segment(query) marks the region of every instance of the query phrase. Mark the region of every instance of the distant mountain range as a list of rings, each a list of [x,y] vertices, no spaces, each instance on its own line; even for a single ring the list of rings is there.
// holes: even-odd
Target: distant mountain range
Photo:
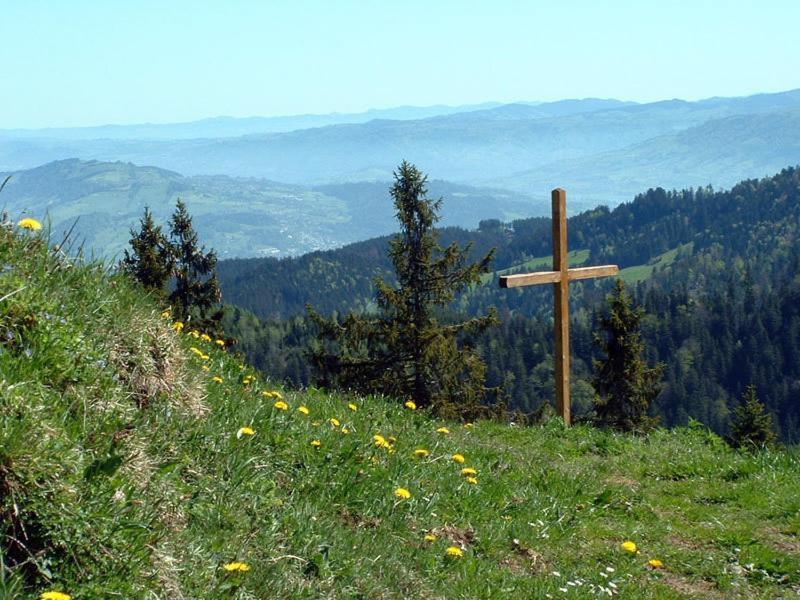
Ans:
[[[438,105],[420,107],[414,106],[402,106],[384,109],[373,109],[356,113],[311,114],[267,117],[239,117],[221,116],[187,122],[159,124],[149,123],[125,125],[104,125],[100,126],[27,129],[0,129],[0,138],[49,138],[75,140],[108,139],[144,139],[159,140],[231,137],[261,133],[281,132],[346,123],[362,123],[377,119],[409,120],[483,109],[499,106],[498,102],[454,106]],[[537,102],[525,103],[534,106]]]
[[[660,186],[670,189],[711,184],[718,188],[732,186],[744,175],[760,176],[779,169],[782,165],[800,163],[800,107],[774,112],[731,116],[713,120],[673,133],[655,137],[624,148],[577,158],[564,159],[505,177],[480,181],[501,188],[521,190],[547,190],[558,186],[567,187],[573,196],[582,199],[595,198],[597,202],[616,205],[620,199],[629,199],[639,190]]]
[[[311,187],[279,183],[261,179],[220,176],[185,176],[155,167],[141,167],[128,163],[110,163],[70,159],[54,162],[29,170],[15,172],[0,195],[0,206],[16,217],[24,213],[40,218],[49,217],[55,239],[74,226],[74,239],[84,243],[85,250],[108,257],[118,256],[127,244],[130,226],[136,226],[146,204],[151,208],[159,222],[166,222],[178,197],[186,201],[203,244],[215,249],[220,257],[286,256],[335,247],[362,239],[392,233],[396,227],[388,182],[351,183]],[[442,224],[474,228],[481,219],[499,218],[507,220],[541,213],[532,200],[520,193],[481,188],[441,181],[430,181],[430,195],[446,197]],[[1,182],[8,173],[0,173]]]
[[[266,119],[215,119],[186,124],[40,132],[0,131],[0,170],[27,169],[50,161],[74,157],[106,161],[124,161],[155,166],[188,175],[222,175],[259,178],[306,186],[390,180],[392,171],[403,158],[415,163],[433,179],[521,191],[545,204],[548,190],[557,185],[568,189],[572,212],[602,203],[615,205],[650,185],[701,186],[727,186],[744,177],[763,175],[800,160],[797,141],[800,137],[800,90],[735,98],[714,98],[693,102],[673,100],[643,104],[594,99],[571,100],[549,103],[454,107],[402,108],[349,115],[332,115]],[[234,132],[248,135],[211,137]]]

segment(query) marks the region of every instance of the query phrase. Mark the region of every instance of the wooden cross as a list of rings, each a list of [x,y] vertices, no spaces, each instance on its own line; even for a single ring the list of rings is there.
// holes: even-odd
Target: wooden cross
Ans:
[[[569,314],[568,287],[569,281],[616,275],[620,271],[617,265],[576,268],[568,268],[567,240],[566,191],[558,187],[552,193],[553,270],[541,272],[504,276],[499,277],[500,288],[510,288],[549,283],[554,284],[554,297],[555,317],[554,321],[555,339],[555,348],[556,410],[568,426],[571,422],[569,388]]]

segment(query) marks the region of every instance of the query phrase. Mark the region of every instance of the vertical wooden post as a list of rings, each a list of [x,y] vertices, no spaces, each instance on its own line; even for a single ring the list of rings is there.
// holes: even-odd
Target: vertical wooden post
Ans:
[[[555,379],[556,409],[566,425],[571,425],[571,419],[569,389],[569,376],[570,372],[569,357],[569,286],[567,242],[566,193],[562,188],[552,189],[553,271],[560,272],[559,282],[554,283],[554,305],[555,353],[554,357]]]

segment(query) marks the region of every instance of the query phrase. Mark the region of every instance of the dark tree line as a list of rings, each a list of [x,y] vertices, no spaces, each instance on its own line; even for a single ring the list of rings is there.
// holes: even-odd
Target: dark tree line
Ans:
[[[630,287],[634,300],[646,310],[641,324],[647,364],[664,363],[663,388],[648,413],[667,426],[685,424],[693,417],[725,436],[731,433],[734,414],[750,384],[773,418],[782,441],[800,442],[800,171],[789,168],[771,178],[745,181],[726,192],[704,188],[670,192],[656,188],[611,211],[602,207],[570,218],[570,248],[589,249],[591,262],[614,262],[623,267],[643,265],[672,249],[674,255],[646,279]],[[311,333],[301,314],[306,301],[322,307],[321,314],[369,309],[374,299],[369,280],[376,273],[391,277],[386,238],[362,242],[339,250],[282,260],[223,261],[223,284],[247,279],[247,285],[232,291],[237,303],[244,307],[262,289],[266,304],[253,303],[259,316],[268,318],[258,326],[265,345],[250,340],[248,354],[256,359],[308,343]],[[468,339],[487,366],[487,387],[502,386],[511,406],[532,413],[543,410],[552,398],[552,323],[550,289],[498,290],[494,279],[460,293],[441,315],[442,322],[497,307],[500,325]],[[573,398],[576,416],[592,412],[592,364],[599,356],[592,342],[611,283],[597,280],[571,286]],[[483,222],[477,231],[446,229],[439,232],[442,242],[474,243],[472,258],[496,246],[494,269],[507,268],[531,257],[549,254],[549,219],[526,219],[505,225],[495,221]],[[282,361],[263,361],[271,375],[303,385],[310,383],[309,374],[301,365],[301,355],[289,352]],[[323,275],[319,286],[298,286],[312,268]]]

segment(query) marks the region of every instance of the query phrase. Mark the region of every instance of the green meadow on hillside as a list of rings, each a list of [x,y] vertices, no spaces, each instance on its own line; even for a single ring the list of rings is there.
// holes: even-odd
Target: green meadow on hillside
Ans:
[[[626,598],[768,598],[796,596],[800,590],[800,455],[796,449],[738,453],[699,425],[633,438],[580,425],[566,430],[557,419],[531,429],[501,422],[449,423],[387,399],[279,389],[219,345],[162,314],[162,306],[101,264],[79,264],[48,249],[46,236],[6,224],[0,230],[0,598],[36,598],[49,591],[81,598],[579,598],[599,596]]]

